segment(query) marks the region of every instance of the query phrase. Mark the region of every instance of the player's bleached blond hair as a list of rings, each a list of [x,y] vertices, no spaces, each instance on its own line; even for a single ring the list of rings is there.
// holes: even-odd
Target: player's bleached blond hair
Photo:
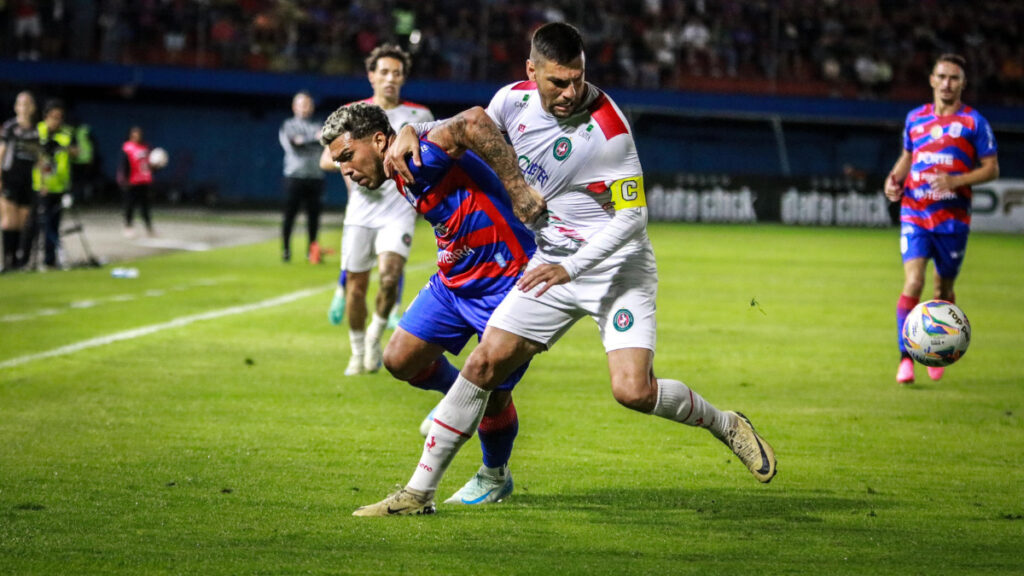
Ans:
[[[378,132],[382,132],[387,136],[393,135],[394,131],[383,109],[378,106],[368,103],[360,102],[339,108],[328,117],[322,128],[320,141],[322,145],[329,146],[331,142],[344,134],[349,133],[352,139],[360,139]]]

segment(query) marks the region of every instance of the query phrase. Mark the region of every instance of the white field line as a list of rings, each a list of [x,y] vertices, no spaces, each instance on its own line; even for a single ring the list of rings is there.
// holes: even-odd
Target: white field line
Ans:
[[[102,298],[74,301],[68,304],[66,308],[55,308],[41,309],[23,313],[0,316],[0,323],[10,323],[30,320],[40,317],[51,316],[65,312],[69,310],[90,308],[107,303],[127,302],[142,297],[160,297],[166,295],[167,291],[181,292],[192,288],[212,286],[233,278],[226,278],[221,280],[203,279],[189,283],[164,289],[155,289],[147,290],[140,295],[130,294],[120,294]]]
[[[181,317],[164,323],[141,327],[75,343],[47,351],[14,358],[0,363],[0,369],[10,368],[43,359],[71,354],[83,350],[106,345],[121,341],[134,339],[165,330],[186,326],[196,322],[215,319],[227,316],[242,314],[289,303],[335,288],[333,284],[327,287],[302,290],[259,302],[216,310],[199,314]]]

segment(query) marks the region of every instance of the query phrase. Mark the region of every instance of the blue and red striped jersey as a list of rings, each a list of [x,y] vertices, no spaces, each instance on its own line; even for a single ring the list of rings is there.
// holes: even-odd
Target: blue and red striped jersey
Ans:
[[[399,191],[433,227],[438,249],[437,256],[438,274],[444,285],[460,296],[468,297],[505,292],[511,289],[536,249],[533,234],[514,215],[510,197],[494,171],[480,158],[469,150],[460,158],[453,158],[434,143],[424,139],[420,146],[422,166],[418,167],[408,161],[415,181],[408,185],[396,174]]]
[[[955,113],[943,116],[935,115],[934,104],[926,104],[911,111],[907,116],[903,136],[903,148],[912,154],[912,165],[904,184],[904,194],[901,206],[901,222],[939,233],[965,232],[969,229],[972,192],[970,186],[951,191],[932,190],[930,183],[931,175],[940,173],[959,174],[969,172],[977,167],[981,159],[998,153],[995,138],[986,119],[971,107],[964,105]]]

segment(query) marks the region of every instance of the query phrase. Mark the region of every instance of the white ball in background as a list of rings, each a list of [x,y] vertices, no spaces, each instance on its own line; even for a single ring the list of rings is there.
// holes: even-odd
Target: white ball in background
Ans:
[[[168,153],[162,148],[158,147],[151,150],[148,157],[148,162],[151,168],[156,169],[165,168],[169,161]]]

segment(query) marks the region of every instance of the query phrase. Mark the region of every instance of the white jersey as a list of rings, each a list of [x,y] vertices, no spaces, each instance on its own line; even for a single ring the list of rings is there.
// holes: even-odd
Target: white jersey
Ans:
[[[579,111],[568,118],[557,118],[543,109],[535,82],[521,82],[503,87],[490,102],[487,113],[510,140],[527,183],[539,191],[545,199],[549,213],[549,223],[537,236],[538,250],[535,257],[544,262],[557,263],[576,252],[607,225],[619,208],[645,207],[642,171],[632,134],[623,114],[610,98],[596,87],[587,83],[587,93]],[[611,270],[634,256],[643,255],[642,260],[653,262],[653,252],[645,229],[586,274],[598,274]]]
[[[395,182],[388,178],[377,190],[371,190],[347,180],[349,195],[344,224],[375,228],[380,228],[401,217],[414,222],[416,214],[412,207],[397,190]],[[396,107],[385,111],[393,128],[397,131],[407,124],[432,121],[434,117],[426,107],[415,103],[403,101]],[[372,104],[372,98],[360,101]]]

